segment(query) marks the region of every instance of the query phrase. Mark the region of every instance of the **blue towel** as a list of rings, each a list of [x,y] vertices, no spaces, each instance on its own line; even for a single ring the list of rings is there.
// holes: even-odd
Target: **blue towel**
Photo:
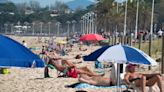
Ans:
[[[88,88],[126,88],[126,85],[116,86],[98,86],[92,85],[85,83],[79,83],[75,86],[73,87],[77,89]]]

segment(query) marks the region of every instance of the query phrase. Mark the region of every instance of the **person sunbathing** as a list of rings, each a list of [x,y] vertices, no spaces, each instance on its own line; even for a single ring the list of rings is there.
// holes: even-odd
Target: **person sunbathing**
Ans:
[[[159,73],[153,74],[145,74],[137,73],[135,69],[136,69],[136,65],[132,64],[128,64],[130,65],[127,65],[126,69],[127,71],[124,78],[125,81],[128,85],[132,83],[130,82],[134,82],[134,85],[138,87],[141,87],[141,91],[144,92],[146,92],[145,89],[146,91],[145,87],[148,86],[153,86],[156,82],[160,90],[160,92],[163,92],[162,83],[162,79],[160,74]]]
[[[79,81],[79,82],[84,83],[85,83],[97,86],[114,86],[116,83],[116,81],[110,78],[106,78],[102,76],[89,76],[85,74],[80,74]]]
[[[87,49],[85,48],[79,47],[79,50],[82,51],[87,51]]]
[[[74,71],[78,74],[87,74],[89,76],[102,76],[99,74],[97,74],[93,72],[87,67],[86,66],[84,67],[77,68],[73,63],[67,60],[57,57],[53,57],[53,55],[51,55],[47,54],[50,59],[49,60],[48,64],[50,64],[54,66],[54,68],[55,66],[57,70],[61,72],[66,72],[64,73],[69,74],[73,71]],[[47,76],[49,71],[48,70],[48,66],[46,66],[44,70],[46,74]]]
[[[45,55],[50,59],[51,58],[52,60],[52,58],[57,61],[65,60],[64,61],[67,59],[67,61],[73,59],[81,59],[83,57],[79,54],[72,58],[64,58],[66,59],[61,58],[61,55],[60,57],[58,53],[57,55],[57,52],[55,50],[50,52],[45,51]],[[82,63],[80,62],[76,62],[77,63]],[[60,63],[61,63],[61,62],[60,61]],[[75,62],[74,62],[74,63],[75,63]]]

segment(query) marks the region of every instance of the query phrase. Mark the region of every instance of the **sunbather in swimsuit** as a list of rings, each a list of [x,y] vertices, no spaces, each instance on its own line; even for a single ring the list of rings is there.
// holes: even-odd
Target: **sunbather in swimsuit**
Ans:
[[[85,83],[97,86],[114,86],[115,85],[115,81],[113,79],[102,77],[104,76],[89,76],[85,74],[81,74],[79,78],[79,82]]]
[[[129,64],[126,69],[127,69],[127,73],[125,75],[124,79],[127,84],[130,84],[133,80],[134,82],[134,84],[139,87],[141,87],[141,91],[144,92],[145,92],[145,86],[152,86],[156,83],[157,83],[160,90],[160,92],[163,92],[162,83],[162,79],[160,75],[161,74],[143,74],[135,72],[135,67],[136,69],[135,65]]]
[[[74,64],[69,61],[62,59],[56,59],[60,61],[56,61],[56,60],[53,56],[49,56],[50,59],[48,63],[49,64],[54,65],[52,66],[56,67],[56,69],[62,72],[66,71],[67,69],[72,71],[73,68],[78,74],[86,74],[90,76],[102,76],[99,74],[97,74],[93,72],[88,68],[87,67],[83,67],[77,68]],[[48,73],[48,67],[45,67],[45,72]],[[61,62],[65,63],[66,65],[61,64]],[[69,70],[69,75],[71,73]]]

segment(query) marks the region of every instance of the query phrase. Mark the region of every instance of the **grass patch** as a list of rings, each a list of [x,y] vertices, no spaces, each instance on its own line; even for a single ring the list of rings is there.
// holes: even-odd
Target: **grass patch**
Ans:
[[[162,39],[161,38],[159,39],[152,40],[152,46],[151,53],[151,57],[155,59],[158,58],[160,58],[162,53]],[[145,42],[142,42],[141,45],[141,50],[148,54],[149,54],[149,41]],[[139,47],[139,43],[137,43],[134,45],[133,46],[137,48]]]

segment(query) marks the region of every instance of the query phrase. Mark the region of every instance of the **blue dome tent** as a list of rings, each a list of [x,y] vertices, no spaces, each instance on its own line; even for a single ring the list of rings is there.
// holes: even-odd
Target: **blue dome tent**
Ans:
[[[44,62],[35,54],[27,48],[18,42],[6,36],[2,35],[0,35],[0,67],[30,67],[35,64],[35,67],[44,67]]]

